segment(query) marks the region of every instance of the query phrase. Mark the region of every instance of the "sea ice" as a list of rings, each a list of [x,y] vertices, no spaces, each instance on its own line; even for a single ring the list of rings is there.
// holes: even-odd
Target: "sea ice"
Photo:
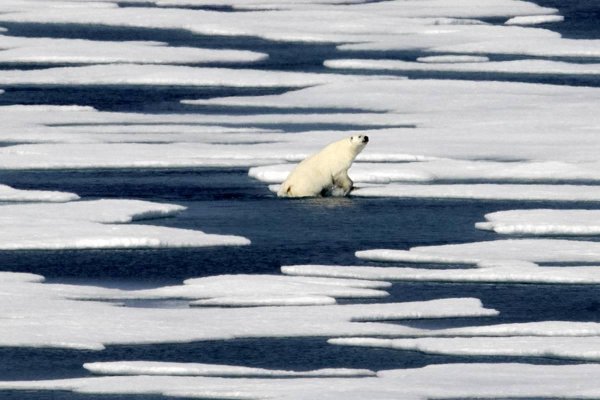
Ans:
[[[91,13],[83,7],[60,8],[44,6],[43,2],[36,2],[37,7],[12,7],[3,5],[0,11],[9,10],[0,16],[0,21],[16,22],[61,23],[172,29],[185,29],[191,32],[207,35],[254,36],[276,41],[295,41],[341,43],[371,42],[376,43],[383,40],[399,40],[411,33],[415,36],[426,36],[430,30],[440,30],[440,23],[447,24],[449,19],[458,20],[465,18],[504,17],[508,18],[521,15],[536,15],[555,14],[555,9],[541,7],[529,2],[502,0],[494,0],[483,7],[472,0],[449,4],[441,0],[404,1],[401,8],[396,3],[376,2],[365,4],[330,4],[315,2],[254,2],[241,6],[239,2],[222,3],[239,8],[243,7],[262,10],[260,12],[236,13],[170,8],[156,8],[152,7],[132,8],[107,7],[97,8]],[[516,31],[515,27],[499,26],[506,36],[515,31],[513,39],[534,36],[538,32]],[[485,31],[472,32],[469,38],[486,36]],[[457,29],[457,25],[451,25],[453,31]],[[350,25],[345,21],[354,21]]]
[[[126,248],[161,247],[194,247],[228,245],[246,245],[250,243],[248,239],[236,236],[206,234],[200,231],[145,225],[122,225],[133,220],[171,215],[183,209],[181,206],[130,200],[97,200],[52,204],[0,205],[0,221],[4,227],[0,234],[0,249],[5,250],[38,249]]]
[[[16,69],[4,70],[0,78],[0,85],[160,85],[183,86],[214,86],[237,87],[303,87],[337,81],[351,81],[357,79],[333,74],[304,73],[242,69],[214,68],[171,65],[114,64],[74,67],[57,67],[44,69],[22,70]]]
[[[484,62],[488,62],[489,58],[485,56],[459,55],[440,55],[438,56],[426,56],[418,57],[416,61],[423,63],[467,63]]]
[[[396,262],[441,263],[457,263],[474,264],[499,261],[560,262],[593,262],[600,261],[600,242],[594,242],[552,239],[509,239],[446,245],[414,247],[409,250],[402,250],[380,249],[355,252],[358,258],[375,261]]]
[[[28,190],[21,190],[13,188],[9,186],[0,184],[0,202],[54,202],[61,203],[80,199],[79,196],[73,193],[50,191]]]
[[[485,337],[394,339],[358,338],[350,338],[330,339],[328,343],[340,345],[391,348],[392,349],[418,351],[426,353],[435,354],[470,356],[484,356],[545,357],[595,361],[600,361],[600,337],[535,337],[520,336],[516,337]]]
[[[7,390],[64,390],[92,394],[145,394],[212,399],[216,398],[247,399],[269,399],[300,400],[317,398],[331,400],[363,400],[367,398],[377,400],[391,399],[424,400],[434,398],[596,398],[600,395],[597,382],[600,378],[600,367],[596,364],[564,365],[539,365],[508,363],[488,363],[454,364],[431,365],[421,368],[379,371],[376,377],[352,378],[280,378],[276,379],[162,376],[126,376],[79,378],[59,380],[0,382],[0,388]]]
[[[355,162],[349,172],[350,176],[355,182],[370,183],[388,183],[393,181],[416,182],[438,182],[442,181],[465,182],[477,181],[498,182],[538,182],[549,181],[553,183],[564,181],[600,181],[600,163],[594,162],[590,163],[540,162],[510,162],[438,159],[430,160],[422,159],[418,162],[388,163],[375,163]],[[256,167],[250,168],[248,175],[266,183],[279,183],[285,180],[286,176],[294,167],[290,164],[281,164]]]
[[[375,372],[363,369],[325,369],[305,371],[272,370],[268,369],[237,366],[193,363],[178,363],[143,361],[121,361],[117,362],[103,362],[87,363],[83,365],[85,369],[95,374],[106,375],[163,375],[180,376],[255,377],[291,378],[296,377],[357,377],[376,376]]]
[[[600,187],[584,185],[561,185],[497,184],[447,184],[431,185],[397,184],[392,183],[384,186],[373,186],[361,188],[352,191],[352,196],[373,197],[427,198],[450,199],[508,200],[537,201],[583,201],[596,202],[600,201]]]
[[[505,22],[506,25],[535,25],[539,24],[560,22],[564,21],[564,17],[560,15],[533,15],[531,16],[520,16],[514,17]]]
[[[330,266],[324,265],[308,265],[286,266],[282,267],[282,272],[289,275],[362,279],[395,281],[462,282],[529,283],[556,284],[600,284],[600,278],[598,273],[600,266],[549,267],[515,261],[496,264],[485,268],[449,269],[438,269],[399,267]],[[441,259],[428,259],[439,263]],[[413,258],[408,262],[415,262]]]
[[[501,82],[446,80],[414,80],[366,77],[358,82],[330,83],[276,95],[220,98],[197,101],[196,104],[229,107],[272,107],[288,109],[309,109],[324,108],[332,111],[350,109],[362,111],[365,118],[373,123],[382,118],[396,117],[397,123],[415,125],[414,129],[389,128],[381,132],[371,132],[369,149],[360,155],[398,153],[450,159],[545,162],[563,162],[567,170],[578,169],[578,163],[597,163],[597,154],[593,150],[597,145],[599,117],[595,111],[600,100],[600,90],[596,88]],[[548,173],[554,175],[558,171],[553,167]]]
[[[517,210],[503,211],[485,214],[486,222],[480,222],[476,224],[477,229],[491,230],[497,233],[504,234],[558,235],[600,235],[600,211],[596,210],[572,210],[539,209],[535,210]]]
[[[223,275],[189,279],[185,281],[184,285],[168,286],[153,289],[130,291],[115,291],[103,293],[92,298],[97,299],[179,299],[200,300],[190,303],[194,305],[250,306],[289,305],[314,305],[335,303],[335,298],[370,298],[384,297],[389,294],[382,289],[392,286],[387,282],[344,279],[336,279],[282,276],[278,275],[240,275]],[[231,288],[236,288],[234,293]]]
[[[485,62],[478,61],[472,62],[460,62],[452,61],[444,63],[440,62],[415,62],[396,60],[358,59],[338,59],[325,61],[324,65],[329,68],[336,69],[359,69],[391,71],[426,71],[459,72],[496,73],[527,74],[553,74],[576,75],[598,75],[600,71],[600,64],[586,64],[547,60],[520,60]]]
[[[488,282],[564,284],[599,284],[598,266],[541,266],[535,263],[562,262],[573,264],[585,262],[600,262],[600,244],[596,242],[577,241],[550,239],[519,239],[517,240],[502,240],[437,246],[415,247],[408,250],[398,250],[380,249],[360,251],[356,252],[356,257],[371,261],[401,263],[435,263],[470,264],[471,268],[432,269],[428,268],[400,267],[340,266],[310,265],[282,266],[281,271],[287,275],[394,281]]]
[[[464,316],[497,316],[497,311],[483,308],[478,299],[445,299],[419,302],[372,304],[284,307],[236,308],[191,308],[173,309],[120,307],[116,304],[105,302],[75,300],[114,290],[72,285],[45,284],[28,274],[0,273],[10,278],[0,280],[0,288],[6,300],[0,303],[0,316],[3,328],[0,332],[0,345],[14,347],[53,347],[100,350],[109,344],[129,344],[186,342],[204,340],[223,340],[236,338],[321,336],[326,337],[374,335],[386,336],[407,331],[404,327],[383,323],[387,320],[423,318],[442,318]]]
[[[120,63],[153,64],[228,63],[243,63],[260,61],[267,58],[267,54],[237,50],[207,49],[184,47],[171,47],[159,42],[118,42],[71,39],[36,38],[25,38],[0,35],[0,62],[8,64],[31,63],[58,64],[97,64]]]

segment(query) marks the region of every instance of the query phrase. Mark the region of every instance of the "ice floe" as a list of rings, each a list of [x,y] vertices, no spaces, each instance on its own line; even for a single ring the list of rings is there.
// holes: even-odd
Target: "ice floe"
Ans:
[[[542,266],[520,262],[507,263],[497,263],[492,267],[483,268],[451,269],[436,269],[401,267],[332,266],[322,265],[309,265],[287,266],[282,267],[282,272],[291,275],[325,277],[398,281],[466,282],[525,283],[558,284],[599,284],[600,280],[598,276],[599,266],[554,267]],[[437,258],[434,262],[438,262]]]
[[[361,188],[352,191],[352,196],[375,197],[426,198],[454,199],[505,200],[540,201],[546,200],[553,201],[585,201],[596,202],[600,201],[600,186],[574,185],[538,185],[496,184],[465,184],[431,185],[397,184],[392,183],[384,186],[373,186]]]
[[[362,81],[325,84],[279,95],[222,98],[194,102],[199,106],[223,106],[223,113],[164,115],[159,116],[99,112],[89,108],[25,106],[0,107],[4,123],[0,136],[5,141],[32,143],[0,148],[0,169],[41,168],[148,167],[219,166],[253,166],[301,160],[329,142],[348,135],[339,125],[362,131],[372,139],[368,150],[359,156],[359,161],[413,161],[444,157],[453,159],[424,165],[370,166],[369,174],[384,182],[398,180],[425,179],[479,179],[508,180],[597,179],[597,137],[598,115],[595,111],[600,91],[594,88],[522,84],[503,82],[478,82],[387,79],[363,76]],[[244,115],[227,115],[228,106],[287,108],[285,113],[274,111]],[[521,159],[522,163],[474,162],[478,159],[512,160]],[[282,132],[290,126],[297,126],[299,131],[292,135]],[[248,132],[231,132],[244,127]],[[70,143],[58,146],[42,143]],[[315,112],[324,108],[329,112]]]
[[[372,266],[344,266],[310,265],[283,266],[281,270],[286,275],[394,281],[482,282],[569,284],[598,284],[600,280],[598,273],[598,266],[577,266],[576,263],[587,263],[600,262],[600,243],[594,242],[548,239],[518,239],[514,240],[502,240],[437,246],[415,247],[408,250],[375,249],[355,252],[358,258],[376,262],[414,263],[467,264],[470,268],[456,268],[438,269],[397,266],[376,267]],[[573,264],[575,266],[547,266],[542,264],[558,262]]]
[[[548,74],[583,75],[598,75],[600,71],[600,64],[589,64],[571,63],[562,61],[542,60],[520,60],[485,62],[478,61],[472,62],[460,62],[452,61],[444,63],[440,62],[415,62],[396,60],[358,59],[325,60],[324,65],[333,69],[358,69],[392,71],[427,71],[460,72],[500,73],[523,74]]]
[[[593,150],[597,144],[598,116],[595,111],[600,95],[599,88],[573,87],[507,82],[479,82],[452,80],[414,80],[368,77],[359,82],[334,83],[317,86],[277,95],[220,98],[196,101],[197,105],[257,107],[296,108],[337,110],[350,109],[372,112],[366,117],[373,123],[383,118],[395,117],[398,124],[414,124],[415,129],[388,129],[382,132],[369,133],[370,140],[369,149],[362,155],[399,153],[451,159],[547,161],[573,163],[597,162],[597,155]]]
[[[0,303],[0,317],[4,323],[0,338],[0,346],[43,347],[55,347],[100,350],[110,344],[136,344],[265,337],[296,337],[319,336],[325,337],[373,335],[386,336],[405,331],[402,327],[381,322],[388,320],[423,318],[441,318],[461,316],[485,316],[496,315],[497,311],[483,308],[478,299],[445,299],[420,302],[288,307],[230,308],[189,308],[175,309],[119,307],[115,303],[75,300],[79,298],[113,290],[83,286],[39,283],[39,278],[26,274],[0,273],[0,275],[8,275],[8,279],[0,278],[1,291],[6,300]]]
[[[418,351],[426,353],[468,356],[485,356],[546,357],[595,361],[600,360],[600,337],[480,337],[458,338],[433,338],[399,339],[351,338],[330,339],[328,343],[340,345],[391,348],[392,349]]]
[[[480,229],[491,230],[497,233],[504,234],[556,235],[600,235],[600,211],[596,210],[571,210],[537,209],[535,210],[517,210],[503,211],[486,214],[485,217],[486,221],[477,223],[476,227]]]
[[[96,64],[119,63],[156,64],[245,63],[259,61],[265,59],[268,55],[249,51],[179,47],[171,47],[159,42],[120,42],[83,40],[77,39],[25,38],[6,36],[0,35],[0,62],[9,64],[30,63],[59,64]]]
[[[240,8],[257,9],[261,12],[237,13],[219,12],[211,10],[199,10],[168,8],[124,8],[112,7],[96,8],[93,13],[80,6],[68,9],[44,6],[41,2],[37,7],[23,7],[0,16],[0,21],[85,24],[170,29],[185,29],[191,32],[208,35],[255,36],[277,41],[298,41],[352,43],[368,40],[376,43],[381,40],[401,38],[409,33],[418,33],[441,29],[437,24],[471,18],[502,17],[554,14],[556,10],[521,1],[497,0],[482,7],[471,0],[453,4],[438,0],[430,0],[425,3],[421,1],[407,1],[402,3],[402,7],[390,2],[373,2],[366,4],[332,4],[313,2],[264,2],[225,4]],[[510,27],[503,26],[499,28],[510,32]]]
[[[138,375],[205,376],[228,377],[267,377],[280,378],[303,377],[357,377],[376,376],[375,372],[363,369],[326,369],[303,371],[273,370],[269,369],[245,367],[230,365],[223,365],[192,363],[178,363],[143,361],[120,361],[118,362],[103,362],[87,363],[83,365],[85,369],[95,374],[106,375]]]
[[[467,63],[484,62],[488,62],[489,58],[485,56],[459,55],[440,55],[438,56],[426,56],[418,57],[416,61],[423,63]]]
[[[535,25],[539,24],[560,22],[564,21],[564,17],[560,15],[534,15],[530,16],[520,16],[514,17],[510,19],[505,22],[506,25]]]
[[[562,181],[600,181],[600,164],[596,162],[586,163],[544,162],[508,162],[435,159],[429,160],[423,158],[418,162],[390,163],[370,163],[360,162],[354,163],[349,173],[354,182],[373,183],[386,183],[395,181],[414,182],[441,182],[445,181],[462,182],[482,181],[493,182],[539,182],[548,181],[554,183]],[[286,164],[255,167],[248,170],[250,176],[266,183],[279,183],[285,180],[288,173],[293,169],[293,165]]]
[[[153,289],[130,291],[111,291],[96,295],[93,299],[181,299],[198,300],[190,304],[200,306],[258,306],[281,305],[307,305],[330,304],[335,303],[335,298],[373,298],[384,297],[389,294],[383,290],[391,285],[385,282],[345,279],[335,279],[296,277],[273,275],[240,275],[222,275],[184,280],[184,285],[168,286]],[[230,288],[236,288],[234,293]]]
[[[59,202],[57,203],[67,202],[79,199],[79,196],[73,193],[50,191],[28,190],[21,190],[13,188],[9,186],[0,184],[0,203],[3,202]]]
[[[353,80],[357,79],[332,74],[302,73],[275,71],[267,71],[244,69],[209,68],[174,65],[118,64],[110,64],[75,67],[58,67],[39,70],[4,70],[0,79],[0,85],[162,85],[185,86],[263,87],[302,87],[326,83],[334,81]]]
[[[5,250],[38,249],[73,249],[106,248],[184,247],[221,246],[228,245],[246,245],[250,243],[246,238],[235,236],[206,234],[200,231],[145,225],[129,225],[123,224],[137,219],[167,216],[182,210],[181,206],[130,200],[95,200],[52,204],[0,205],[0,220],[4,227],[0,235],[0,249]]]
[[[597,382],[600,377],[600,367],[596,364],[568,365],[538,365],[511,363],[467,364],[449,364],[431,365],[421,368],[379,371],[376,377],[352,378],[307,378],[279,379],[157,376],[122,376],[30,381],[0,382],[0,389],[11,390],[64,390],[92,394],[145,394],[200,398],[273,399],[297,400],[311,398],[334,400],[358,400],[367,397],[378,400],[394,398],[421,400],[436,398],[592,398],[600,396]]]
[[[359,251],[355,253],[358,258],[376,261],[398,262],[437,263],[455,263],[476,264],[488,261],[511,261],[546,262],[591,262],[600,261],[600,243],[596,242],[551,239],[509,239],[446,245],[414,247],[409,250],[382,249]]]

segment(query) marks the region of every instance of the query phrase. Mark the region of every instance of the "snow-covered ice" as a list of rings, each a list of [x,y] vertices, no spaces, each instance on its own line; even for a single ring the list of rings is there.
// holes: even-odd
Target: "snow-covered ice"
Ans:
[[[577,169],[579,163],[597,163],[596,149],[600,119],[595,111],[600,100],[600,88],[574,87],[508,82],[499,82],[448,80],[413,80],[371,77],[365,77],[362,81],[325,84],[277,95],[220,98],[195,101],[199,105],[263,107],[342,110],[351,109],[372,112],[364,117],[374,123],[383,118],[395,117],[396,123],[414,125],[414,129],[391,128],[378,132],[369,132],[370,141],[368,150],[362,153],[365,157],[376,154],[387,155],[397,153],[450,159],[545,162],[564,162],[567,168]],[[556,170],[552,169],[547,173],[555,174]]]
[[[491,230],[497,233],[504,234],[556,235],[600,235],[600,211],[596,210],[576,210],[536,209],[534,210],[517,210],[503,211],[486,214],[485,217],[486,221],[477,223],[476,226],[479,229]]]
[[[114,303],[76,300],[113,291],[109,289],[72,285],[40,283],[40,277],[27,274],[0,273],[1,290],[5,300],[0,305],[0,317],[4,323],[0,338],[0,346],[43,347],[53,347],[100,350],[109,344],[134,344],[186,342],[204,340],[223,340],[236,338],[321,336],[326,337],[375,335],[387,336],[402,332],[405,328],[383,322],[387,320],[425,318],[444,318],[462,316],[497,316],[497,311],[484,308],[479,300],[471,298],[433,300],[429,301],[397,303],[287,307],[219,308],[191,308],[173,309],[120,307]]]
[[[361,400],[367,397],[376,400],[392,399],[424,400],[434,398],[595,398],[600,397],[600,391],[597,382],[600,377],[600,367],[596,364],[564,365],[540,365],[509,363],[484,363],[456,364],[431,365],[421,368],[379,371],[376,377],[352,378],[307,378],[279,379],[157,376],[120,376],[31,381],[1,382],[0,389],[25,390],[66,390],[80,393],[113,394],[145,394],[199,398],[272,399],[298,400],[312,398],[335,400]]]
[[[467,356],[486,356],[545,357],[595,361],[600,361],[600,337],[534,337],[520,336],[518,337],[479,337],[457,338],[432,338],[398,339],[352,338],[329,339],[329,343],[340,345],[391,348],[392,349],[418,351],[433,354],[443,354]]]
[[[467,160],[435,159],[431,160],[423,159],[418,162],[388,163],[377,163],[355,162],[348,173],[355,182],[370,183],[387,183],[395,181],[414,182],[441,182],[446,181],[461,182],[483,181],[492,182],[546,182],[600,181],[600,163],[595,162],[585,163],[571,163],[551,161],[541,162],[510,162]],[[290,164],[280,164],[250,168],[249,175],[254,178],[267,183],[279,183],[285,180],[286,176],[294,167]]]
[[[148,361],[121,361],[117,362],[101,362],[87,363],[82,366],[93,374],[106,375],[136,375],[207,376],[230,377],[267,377],[280,378],[303,377],[364,377],[377,375],[373,371],[361,369],[325,369],[306,371],[275,370],[260,368],[243,367],[231,365],[223,365],[191,363],[156,362]]]
[[[461,55],[441,55],[437,56],[426,56],[418,57],[417,60],[418,62],[427,63],[464,63],[485,62],[489,62],[489,57],[483,56]]]
[[[593,262],[600,261],[600,243],[595,242],[553,239],[506,239],[467,243],[414,247],[409,250],[377,249],[355,252],[358,258],[375,261],[392,262],[442,263],[454,263],[475,264],[499,261],[559,262]]]
[[[0,218],[3,228],[0,234],[0,249],[5,250],[38,249],[80,249],[103,248],[191,247],[238,245],[246,245],[250,243],[248,239],[237,236],[207,234],[200,231],[145,225],[128,225],[123,223],[138,219],[168,216],[185,209],[181,206],[130,200],[96,200],[51,204],[0,205]]]
[[[0,184],[0,202],[58,202],[58,203],[71,201],[79,199],[79,196],[73,193],[50,191],[28,190],[21,190],[13,188],[9,186]]]
[[[390,71],[426,71],[459,72],[498,73],[531,74],[552,74],[575,75],[598,75],[600,71],[600,64],[589,64],[571,63],[562,61],[542,60],[519,60],[482,62],[478,60],[473,62],[457,62],[452,60],[446,63],[438,62],[415,62],[396,60],[358,59],[338,59],[334,60],[328,60],[323,64],[332,69],[360,69]]]
[[[244,63],[260,61],[266,58],[266,54],[248,51],[216,49],[207,49],[184,47],[171,47],[159,42],[98,41],[75,39],[25,38],[0,35],[0,62],[9,64],[30,63],[61,64],[100,64],[123,63],[152,64],[227,63]]]
[[[505,22],[506,25],[535,25],[539,24],[560,22],[564,21],[564,17],[560,15],[533,15],[531,16],[517,16],[510,19]]]
[[[454,282],[466,282],[479,283],[483,282],[506,283],[574,284],[590,284],[594,285],[600,283],[599,266],[551,267],[516,261],[512,262],[496,263],[486,268],[446,269],[437,269],[402,267],[374,267],[352,266],[307,265],[287,266],[282,267],[282,272],[289,275],[362,279],[397,281]],[[436,263],[440,259],[433,259]]]
[[[180,299],[197,300],[190,304],[199,306],[241,306],[304,305],[335,304],[335,298],[375,298],[384,297],[389,294],[383,289],[392,286],[386,282],[362,280],[297,277],[274,275],[254,275],[241,274],[237,275],[222,275],[184,280],[184,285],[168,286],[152,289],[129,291],[107,291],[87,296],[96,299]]]
[[[235,7],[258,8],[260,12],[234,13],[171,8],[137,8],[99,7],[92,13],[82,6],[66,8],[46,5],[42,2],[34,2],[38,6],[15,8],[4,4],[0,10],[14,11],[0,15],[0,21],[15,22],[66,23],[169,29],[182,29],[205,35],[254,36],[276,41],[293,41],[347,43],[365,42],[377,44],[387,39],[401,39],[405,36],[427,36],[430,30],[440,30],[439,24],[451,24],[452,30],[458,29],[461,19],[492,17],[506,17],[555,14],[556,10],[521,1],[495,0],[484,7],[472,0],[464,0],[458,3],[449,4],[441,0],[428,0],[425,4],[421,1],[404,1],[401,8],[390,2],[376,2],[365,4],[331,4],[315,2],[254,2],[240,6],[239,2],[224,3]],[[514,31],[513,37],[530,37],[537,32],[520,31],[502,26],[497,28],[509,35]],[[354,21],[350,25],[345,21]]]
[[[287,275],[397,281],[483,282],[570,284],[598,284],[600,280],[598,273],[599,266],[577,266],[577,263],[600,263],[600,244],[596,242],[549,239],[513,239],[447,245],[416,247],[406,250],[378,249],[359,251],[355,254],[359,258],[371,261],[398,263],[415,263],[468,264],[469,268],[436,269],[401,266],[378,267],[362,266],[296,265],[281,267],[282,272]],[[566,262],[576,266],[545,266],[543,263]]]
[[[600,186],[572,185],[559,185],[495,184],[452,184],[426,185],[404,184],[389,184],[384,186],[371,186],[357,189],[351,192],[352,196],[375,197],[426,198],[507,200],[540,201],[546,200],[553,201],[583,201],[596,202],[600,201]]]
[[[39,70],[22,70],[18,69],[4,70],[0,78],[0,85],[161,85],[184,86],[214,86],[237,87],[302,87],[321,84],[334,81],[355,80],[355,78],[331,74],[303,73],[241,69],[196,67],[175,65],[119,64],[109,64],[72,67],[58,67]]]
[[[258,38],[267,50],[288,41],[323,44],[339,50],[325,66],[379,70],[379,75],[272,71],[253,69],[197,67],[205,63],[252,63],[265,59],[262,52],[196,48],[168,44],[170,33],[151,35],[165,41],[110,41],[13,36],[0,26],[0,63],[13,65],[0,74],[1,86],[57,86],[94,92],[100,86],[155,86],[232,87],[260,94],[183,101],[190,114],[103,112],[80,106],[0,106],[0,169],[121,168],[224,166],[251,167],[249,175],[267,183],[280,183],[295,163],[351,130],[370,135],[370,146],[350,171],[359,196],[516,200],[588,201],[592,208],[600,198],[598,150],[600,143],[599,88],[509,82],[403,78],[400,71],[475,73],[488,79],[539,74],[568,76],[586,82],[599,73],[598,63],[536,59],[531,57],[600,57],[600,40],[574,40],[535,25],[563,21],[557,10],[522,1],[432,0],[379,1],[339,0],[134,0],[141,7],[130,7],[117,0],[1,0],[0,24],[33,23],[42,36],[60,24],[67,27],[90,26],[99,31],[146,32],[172,29],[201,36],[229,36],[245,46]],[[230,275],[189,279],[179,285],[137,291],[43,282],[42,276],[0,272],[0,346],[51,347],[100,350],[111,344],[167,343],[242,338],[326,337],[333,344],[382,346],[446,354],[550,357],[599,361],[600,327],[594,322],[545,321],[424,330],[388,320],[422,318],[491,317],[499,314],[472,297],[398,303],[336,304],[338,298],[384,298],[390,285],[386,280],[599,284],[600,246],[599,242],[540,239],[523,239],[356,252],[361,259],[396,263],[387,267],[307,265],[281,267],[284,275]],[[210,398],[352,399],[521,398],[600,398],[598,364],[552,366],[519,364],[444,364],[415,369],[380,371],[338,369],[290,371],[207,364],[116,360],[84,365],[90,372],[112,376],[0,383],[0,389],[69,390],[88,393],[129,393]],[[42,202],[34,204],[0,205],[0,249],[40,249],[230,245],[250,244],[247,238],[131,223],[138,219],[169,216],[184,210],[181,206],[122,200],[77,201],[75,193],[22,191],[0,185],[0,202]],[[595,210],[515,210],[488,214],[476,227],[501,233],[598,235]],[[415,61],[353,60],[361,50],[392,50],[416,55]],[[185,299],[191,306],[176,309],[127,307],[130,299]],[[432,269],[427,263],[469,264],[462,268]],[[22,64],[59,64],[54,68],[20,70]],[[282,94],[264,95],[255,89],[295,88]],[[560,261],[572,266],[545,265]]]

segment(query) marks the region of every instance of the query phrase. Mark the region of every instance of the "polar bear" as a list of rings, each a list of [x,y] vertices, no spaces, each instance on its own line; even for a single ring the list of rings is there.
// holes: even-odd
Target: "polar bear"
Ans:
[[[280,197],[313,197],[331,193],[346,196],[353,187],[353,182],[348,176],[347,172],[355,158],[364,148],[369,140],[368,136],[356,135],[331,143],[317,153],[303,160],[288,176],[281,186],[277,194]]]

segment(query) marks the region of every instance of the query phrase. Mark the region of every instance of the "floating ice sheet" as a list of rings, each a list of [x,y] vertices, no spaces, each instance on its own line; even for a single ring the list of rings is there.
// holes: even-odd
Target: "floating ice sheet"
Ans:
[[[13,188],[9,186],[0,184],[0,202],[58,202],[58,203],[71,201],[80,199],[78,198],[80,197],[73,193],[50,191],[26,190],[21,190]]]
[[[273,107],[287,109],[303,108],[307,109],[324,108],[330,110],[352,109],[373,112],[363,117],[374,123],[383,118],[395,117],[399,124],[415,124],[415,129],[391,129],[369,133],[370,141],[368,148],[360,155],[399,153],[456,159],[510,161],[545,161],[573,163],[566,168],[578,169],[578,163],[597,162],[596,145],[600,117],[595,111],[600,100],[600,89],[505,82],[474,82],[454,80],[414,80],[365,77],[361,82],[331,83],[277,95],[221,98],[196,101],[198,105],[245,107]],[[548,170],[549,177],[557,173],[556,168]],[[508,169],[514,165],[504,165]]]
[[[406,329],[381,322],[394,319],[437,318],[461,316],[484,316],[497,315],[496,311],[483,308],[478,299],[448,299],[418,302],[374,304],[286,307],[234,308],[204,308],[173,309],[120,307],[112,303],[75,300],[72,298],[90,297],[113,290],[84,286],[60,285],[39,283],[32,275],[22,274],[0,273],[1,290],[6,300],[0,303],[0,316],[3,328],[0,334],[0,346],[43,347],[55,347],[100,350],[107,344],[130,344],[184,342],[204,340],[225,340],[234,338],[332,336],[393,335]]]
[[[126,8],[110,7],[96,8],[92,14],[83,7],[60,8],[44,6],[42,2],[36,2],[37,7],[17,7],[3,6],[0,10],[21,11],[0,15],[0,21],[18,22],[67,23],[153,28],[183,29],[207,35],[254,36],[277,41],[287,40],[300,41],[352,43],[368,41],[375,42],[386,39],[400,39],[410,33],[420,33],[427,35],[428,31],[441,29],[436,24],[461,23],[461,19],[483,17],[510,17],[522,15],[538,15],[553,14],[556,10],[521,1],[495,0],[484,7],[472,0],[449,4],[441,0],[404,1],[401,7],[392,2],[374,2],[367,4],[356,4],[351,3],[331,4],[312,2],[253,2],[242,5],[238,2],[220,3],[238,8],[258,9],[262,12],[242,13],[214,12],[216,11],[166,8]],[[510,27],[500,27],[508,32]],[[354,21],[350,25],[344,21]]]
[[[240,296],[218,297],[207,299],[191,301],[189,306],[208,307],[254,307],[277,306],[306,306],[329,305],[336,304],[336,299],[332,297],[311,295],[313,296],[274,296],[268,297],[260,296]]]
[[[482,282],[509,283],[575,284],[600,284],[599,270],[600,266],[560,267],[548,267],[520,262],[508,262],[487,268],[449,269],[436,269],[401,267],[373,267],[351,266],[303,265],[282,267],[282,272],[289,275],[327,277],[397,281],[469,282],[477,283]],[[438,262],[439,258],[433,261]]]
[[[591,262],[600,261],[600,242],[551,239],[509,239],[446,245],[414,247],[409,250],[402,250],[382,249],[361,251],[355,252],[358,258],[376,261],[431,263],[457,263],[474,264],[498,261],[556,262]]]
[[[334,81],[355,80],[355,78],[331,74],[301,73],[277,71],[268,71],[245,69],[210,68],[171,65],[115,64],[74,67],[58,67],[39,70],[4,70],[0,78],[0,85],[136,85],[209,86],[242,87],[302,87],[326,83]]]
[[[493,161],[449,160],[423,160],[419,162],[389,163],[375,163],[355,162],[349,171],[349,175],[355,182],[372,183],[388,183],[394,181],[416,182],[459,181],[518,182],[537,182],[550,181],[554,183],[562,181],[600,181],[600,163],[528,162],[497,162]],[[271,183],[280,183],[284,181],[295,165],[287,164],[254,167],[249,170],[250,176],[264,182]]]
[[[325,369],[305,371],[272,370],[268,369],[244,367],[229,365],[223,365],[192,363],[178,363],[143,361],[122,361],[118,362],[97,362],[84,364],[84,368],[95,374],[106,375],[149,375],[194,376],[241,377],[266,377],[281,378],[304,377],[357,377],[376,376],[375,372],[363,369]]]
[[[596,210],[566,210],[538,209],[536,210],[515,210],[495,212],[485,215],[486,221],[477,223],[476,227],[480,229],[491,230],[497,233],[504,234],[558,235],[600,235],[600,211]]]
[[[508,200],[537,201],[583,201],[596,202],[600,201],[600,187],[583,185],[540,185],[496,184],[467,184],[431,185],[397,184],[392,183],[384,186],[373,186],[355,189],[350,193],[354,196],[371,197],[427,198],[450,199]]]
[[[585,64],[546,60],[521,60],[486,62],[457,62],[453,61],[445,63],[437,62],[415,62],[396,60],[354,59],[337,59],[325,61],[324,65],[333,69],[358,69],[392,71],[425,71],[458,72],[499,73],[524,74],[552,74],[575,75],[598,75],[600,71],[600,64]]]
[[[563,262],[573,264],[585,262],[600,262],[600,243],[593,242],[547,239],[520,239],[516,240],[502,240],[438,246],[416,247],[406,250],[379,249],[356,252],[357,257],[372,261],[400,263],[432,263],[469,264],[476,267],[465,268],[437,269],[406,267],[377,267],[310,265],[284,266],[282,272],[289,275],[359,279],[411,281],[478,282],[535,283],[562,284],[599,284],[598,266],[541,266],[535,263],[546,263]]]
[[[402,350],[420,351],[425,353],[467,356],[512,356],[545,357],[595,361],[600,360],[600,337],[532,337],[520,336],[518,337],[480,337],[458,338],[433,338],[399,339],[351,338],[332,339],[328,342],[332,344],[343,345],[388,348]]]
[[[314,305],[335,303],[335,298],[359,298],[384,297],[389,294],[383,290],[391,285],[385,282],[345,279],[334,279],[294,277],[275,275],[240,275],[222,275],[191,279],[186,280],[183,285],[161,287],[153,289],[130,291],[113,291],[100,294],[94,299],[169,299],[176,298],[180,299],[201,300],[191,303],[195,305],[251,306],[288,305]]]
[[[423,63],[465,63],[484,62],[488,62],[489,58],[485,56],[458,55],[441,55],[439,56],[428,56],[418,57],[416,61]]]
[[[0,249],[5,250],[40,249],[127,248],[164,247],[194,247],[228,245],[247,245],[250,241],[244,237],[221,235],[212,235],[197,231],[147,225],[122,225],[136,219],[168,216],[182,210],[181,206],[129,200],[97,200],[54,204],[0,205],[0,221],[4,227],[0,233]]]
[[[97,64],[120,63],[157,64],[214,63],[243,63],[259,61],[265,59],[268,55],[249,51],[193,48],[185,47],[171,47],[159,42],[121,42],[99,41],[72,39],[27,38],[4,36],[0,35],[0,62],[9,64],[28,63],[61,64]]]
[[[600,368],[597,364],[565,365],[495,364],[475,364],[443,364],[414,369],[380,371],[377,376],[358,379],[348,378],[326,378],[262,379],[155,376],[128,376],[85,378],[23,382],[0,382],[0,388],[18,390],[65,390],[83,393],[112,394],[118,393],[145,394],[201,398],[272,399],[298,400],[312,398],[335,400],[361,400],[367,397],[376,400],[399,398],[411,400],[422,400],[436,398],[592,398],[600,396],[597,382],[600,377]]]
[[[520,16],[514,17],[505,22],[506,25],[534,25],[548,23],[553,23],[560,22],[564,21],[564,17],[560,15],[534,15],[530,16]]]

